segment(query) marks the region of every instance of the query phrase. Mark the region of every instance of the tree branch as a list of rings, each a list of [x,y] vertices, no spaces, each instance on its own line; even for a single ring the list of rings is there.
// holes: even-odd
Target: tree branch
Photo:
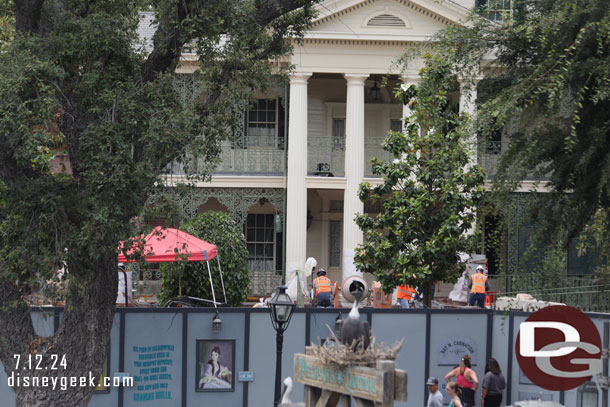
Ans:
[[[263,0],[258,4],[255,20],[258,25],[265,26],[277,18],[287,13],[298,9],[306,5],[311,3],[311,1],[305,0]]]
[[[168,10],[160,16],[157,29],[153,37],[153,49],[141,69],[141,80],[145,83],[154,80],[157,74],[166,71],[177,63],[183,46],[187,41],[184,30],[180,25],[188,15],[186,2],[178,1],[175,10]]]
[[[175,10],[168,10],[159,18],[158,27],[153,38],[153,49],[141,69],[141,81],[146,82],[153,80],[158,73],[165,72],[177,64],[183,47],[192,38],[188,38],[182,24],[189,14],[189,10],[194,1],[179,1]],[[265,26],[277,18],[287,13],[298,9],[306,5],[311,4],[311,0],[263,0],[258,6],[254,21],[260,26]],[[264,53],[259,57],[265,57]]]

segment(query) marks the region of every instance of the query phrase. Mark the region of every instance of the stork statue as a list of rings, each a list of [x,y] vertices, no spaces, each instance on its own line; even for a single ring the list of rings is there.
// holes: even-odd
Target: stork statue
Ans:
[[[364,350],[370,346],[370,324],[366,321],[361,321],[358,306],[364,295],[366,290],[366,283],[361,279],[352,278],[354,280],[346,285],[349,292],[354,298],[354,302],[351,310],[348,315],[347,319],[343,323],[341,329],[341,341],[347,346],[355,350],[362,344]]]
[[[284,380],[285,390],[282,397],[281,401],[278,407],[305,407],[305,403],[299,402],[296,403],[291,401],[290,397],[293,389],[293,381],[291,377],[286,377]]]

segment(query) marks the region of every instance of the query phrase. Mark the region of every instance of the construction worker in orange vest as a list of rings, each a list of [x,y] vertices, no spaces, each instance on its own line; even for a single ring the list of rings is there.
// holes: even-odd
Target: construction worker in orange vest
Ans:
[[[487,275],[485,275],[485,270],[483,266],[477,266],[475,274],[471,276],[471,277],[468,283],[468,287],[470,290],[470,294],[469,305],[471,306],[476,303],[480,308],[484,308],[485,304],[486,292],[490,290],[488,279]]]
[[[317,273],[318,277],[313,281],[314,294],[317,308],[321,308],[324,307],[333,308],[331,297],[331,280],[326,277],[326,271],[322,268],[320,268]]]
[[[401,306],[401,308],[406,309],[410,308],[413,303],[414,296],[416,295],[417,291],[416,289],[409,285],[399,285],[397,288],[397,298]]]

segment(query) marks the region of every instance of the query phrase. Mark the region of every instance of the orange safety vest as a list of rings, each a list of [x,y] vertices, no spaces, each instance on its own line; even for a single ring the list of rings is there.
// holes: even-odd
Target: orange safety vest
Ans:
[[[472,277],[473,282],[472,285],[470,293],[478,293],[482,294],[486,292],[485,287],[487,279],[487,276],[479,272],[476,272]]]
[[[314,281],[315,296],[316,296],[321,293],[330,293],[331,291],[331,280],[325,276],[319,276],[321,277],[317,277]]]
[[[397,289],[397,298],[400,299],[406,299],[407,301],[411,301],[413,294],[417,292],[416,291],[412,286],[408,285],[399,285]]]

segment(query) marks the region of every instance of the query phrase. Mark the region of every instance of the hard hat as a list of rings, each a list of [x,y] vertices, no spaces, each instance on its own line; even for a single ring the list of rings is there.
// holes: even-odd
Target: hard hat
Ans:
[[[480,265],[476,267],[476,271],[479,272],[479,271],[484,273],[485,272],[485,268],[482,266]]]
[[[318,268],[317,274],[318,276],[322,275],[326,275],[326,273],[325,269],[321,268],[319,270]]]

